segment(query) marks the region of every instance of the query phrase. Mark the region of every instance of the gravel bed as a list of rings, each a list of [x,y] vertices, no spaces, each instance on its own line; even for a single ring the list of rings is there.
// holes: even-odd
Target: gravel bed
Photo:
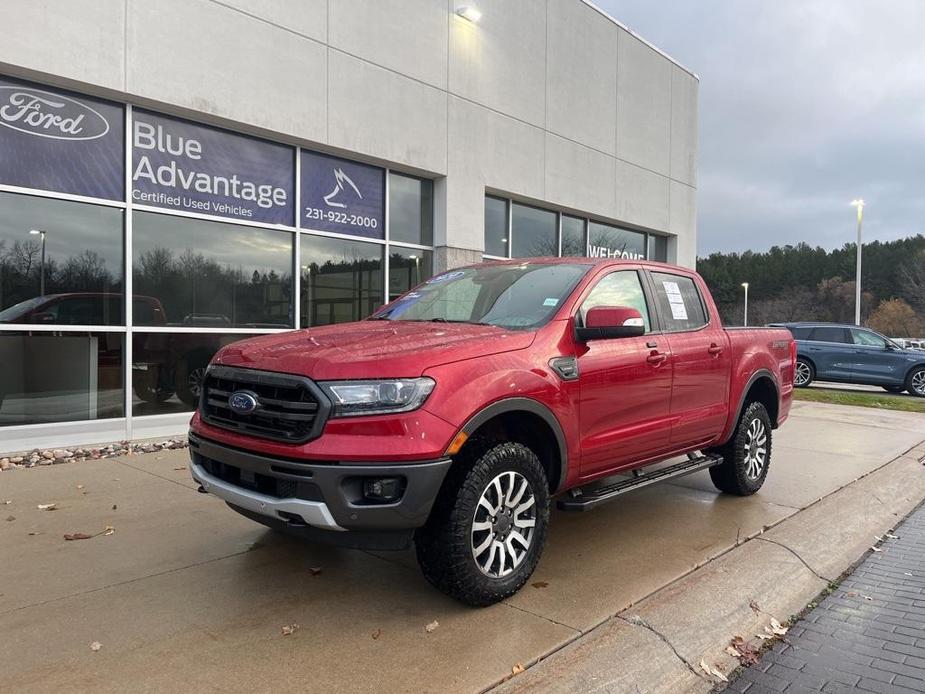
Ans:
[[[26,452],[0,456],[0,471],[91,460],[143,453],[151,453],[161,451],[188,448],[188,441],[184,438],[173,438],[155,442],[135,442],[123,441],[100,446],[68,448],[36,449]]]

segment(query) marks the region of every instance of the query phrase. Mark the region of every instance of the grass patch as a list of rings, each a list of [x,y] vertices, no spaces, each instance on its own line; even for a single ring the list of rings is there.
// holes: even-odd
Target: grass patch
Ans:
[[[852,391],[814,387],[794,389],[794,399],[800,401],[806,401],[904,411],[925,413],[925,399],[906,395],[890,395],[885,393],[881,395],[874,392]]]

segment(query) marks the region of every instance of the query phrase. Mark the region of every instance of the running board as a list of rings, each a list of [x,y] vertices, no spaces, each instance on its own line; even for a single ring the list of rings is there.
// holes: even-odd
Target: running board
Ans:
[[[662,468],[646,474],[636,474],[632,477],[599,487],[589,489],[579,488],[573,489],[557,502],[557,508],[566,511],[585,511],[625,493],[648,486],[657,482],[680,477],[706,469],[723,462],[723,456],[712,454],[691,457],[686,461]]]

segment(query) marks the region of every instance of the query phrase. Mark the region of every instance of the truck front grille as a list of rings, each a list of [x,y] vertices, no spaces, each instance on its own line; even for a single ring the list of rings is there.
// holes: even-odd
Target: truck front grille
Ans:
[[[208,424],[263,438],[290,443],[304,443],[320,435],[330,409],[327,399],[314,382],[305,377],[224,366],[212,366],[208,370],[204,380],[200,405],[201,418]],[[233,410],[230,404],[231,395],[242,391],[253,396],[258,406],[251,412],[242,414]]]

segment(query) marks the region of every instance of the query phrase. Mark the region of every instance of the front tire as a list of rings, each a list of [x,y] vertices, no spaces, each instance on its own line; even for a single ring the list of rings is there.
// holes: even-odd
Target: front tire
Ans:
[[[470,452],[455,460],[438,496],[427,524],[418,531],[416,538],[417,557],[425,578],[442,592],[464,603],[475,606],[486,606],[500,601],[516,593],[532,575],[545,543],[549,519],[550,497],[546,475],[536,454],[523,444],[507,442],[488,447],[470,441]]]
[[[763,404],[753,401],[743,411],[731,440],[717,451],[724,457],[723,462],[710,468],[710,475],[714,484],[721,492],[742,496],[754,494],[761,488],[767,475],[770,461],[772,440],[770,419]]]
[[[925,397],[925,366],[919,366],[911,370],[907,376],[905,383],[906,389],[911,395],[918,397]]]
[[[794,377],[794,387],[806,387],[810,385],[815,378],[815,369],[812,363],[807,360],[802,358],[797,358]]]

